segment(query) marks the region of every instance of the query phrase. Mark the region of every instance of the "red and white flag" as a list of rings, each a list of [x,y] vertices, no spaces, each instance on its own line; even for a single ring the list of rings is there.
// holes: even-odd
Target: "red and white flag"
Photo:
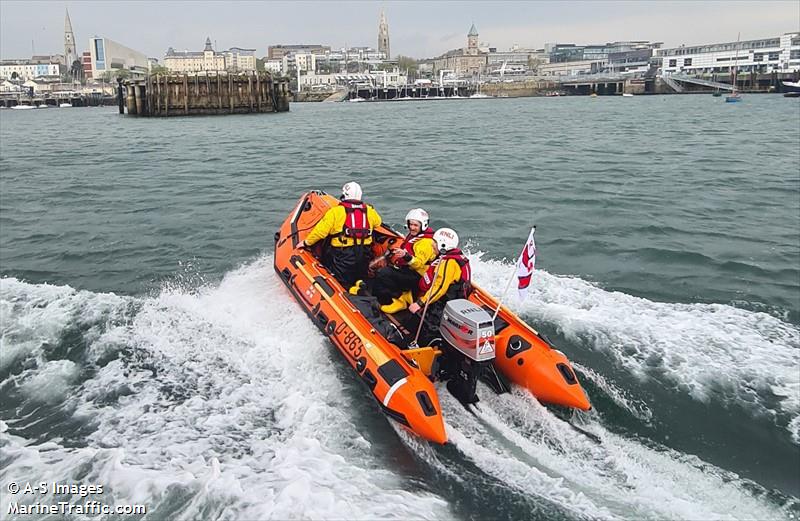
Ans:
[[[537,253],[534,240],[535,225],[531,230],[527,241],[519,258],[517,269],[518,285],[518,291],[520,299],[524,299],[527,293],[535,266],[536,254]]]

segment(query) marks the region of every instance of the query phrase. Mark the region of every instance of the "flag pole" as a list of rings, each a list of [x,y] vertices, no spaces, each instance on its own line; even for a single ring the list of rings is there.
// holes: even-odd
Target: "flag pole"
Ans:
[[[497,308],[496,308],[492,317],[492,322],[494,322],[499,313],[502,303],[506,296],[513,280],[517,277],[519,264],[521,258],[524,252],[527,247],[527,239],[526,242],[523,246],[523,248],[516,260],[514,264],[514,268],[511,277],[510,277],[503,293],[498,301]],[[532,228],[534,231],[536,227],[535,225]],[[530,233],[528,238],[530,238]]]

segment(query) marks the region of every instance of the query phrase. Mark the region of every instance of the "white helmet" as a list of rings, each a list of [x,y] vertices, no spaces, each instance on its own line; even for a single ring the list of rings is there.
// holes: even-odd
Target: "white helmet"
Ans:
[[[423,231],[428,228],[429,219],[429,215],[424,209],[420,208],[410,209],[405,218],[406,223],[406,227],[408,227],[408,221],[413,220],[419,222]]]
[[[457,233],[453,230],[449,228],[441,228],[434,233],[433,238],[437,246],[441,250],[448,251],[458,247],[459,239]]]
[[[352,181],[345,184],[342,189],[342,200],[361,200],[362,196],[362,187],[356,182]]]

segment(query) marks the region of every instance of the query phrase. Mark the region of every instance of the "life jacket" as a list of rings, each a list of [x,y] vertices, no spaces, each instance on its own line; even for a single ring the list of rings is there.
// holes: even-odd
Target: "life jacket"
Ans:
[[[460,249],[455,248],[438,257],[428,268],[428,272],[419,280],[418,286],[421,294],[427,292],[431,287],[434,281],[437,267],[441,261],[446,261],[450,259],[455,260],[461,269],[461,275],[459,280],[452,283],[446,292],[445,296],[448,300],[456,298],[467,298],[472,289],[471,284],[471,271],[469,261],[463,254]]]
[[[367,211],[368,205],[360,201],[354,200],[344,200],[339,203],[345,208],[346,216],[342,231],[338,235],[340,240],[347,238],[352,239],[355,244],[363,244],[366,239],[372,236],[372,228],[369,222]]]
[[[429,227],[414,236],[407,234],[404,240],[400,247],[406,251],[409,255],[414,256],[415,253],[413,248],[415,243],[420,240],[426,238],[433,238],[434,230]],[[396,261],[396,265],[401,266],[408,265],[408,261],[401,258],[400,260]]]

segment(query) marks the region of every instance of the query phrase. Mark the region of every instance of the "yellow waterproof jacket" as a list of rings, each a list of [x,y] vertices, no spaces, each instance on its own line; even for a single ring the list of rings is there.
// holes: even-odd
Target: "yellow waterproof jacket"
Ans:
[[[334,247],[348,247],[354,245],[355,241],[353,238],[340,236],[344,228],[346,217],[346,212],[345,207],[340,204],[327,210],[323,217],[316,225],[305,239],[305,243],[310,246],[328,237],[332,237],[330,245]],[[382,219],[372,206],[367,204],[367,219],[372,230],[381,225]],[[368,245],[372,243],[372,237],[368,237],[362,243]]]
[[[438,268],[438,273],[435,273],[435,277],[431,286],[426,292],[419,297],[417,303],[420,307],[424,307],[427,302],[433,303],[439,300],[446,295],[451,285],[455,283],[459,283],[462,275],[462,269],[458,262],[454,259],[446,259],[444,265]]]
[[[424,276],[427,271],[429,266],[437,257],[438,253],[435,241],[431,238],[426,237],[418,240],[412,244],[413,254],[412,258],[408,262],[408,266],[413,270],[417,272],[420,276]]]

